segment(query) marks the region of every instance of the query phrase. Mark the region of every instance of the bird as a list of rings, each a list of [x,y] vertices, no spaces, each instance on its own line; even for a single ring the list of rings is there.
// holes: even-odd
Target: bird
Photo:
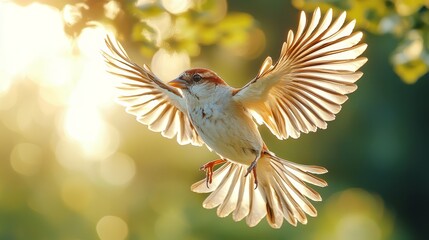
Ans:
[[[354,31],[356,20],[346,23],[346,11],[342,12],[335,20],[331,8],[322,17],[321,10],[317,7],[308,23],[305,11],[301,12],[296,32],[289,30],[286,40],[283,44],[278,60],[274,63],[271,57],[267,57],[254,78],[241,88],[230,87],[215,71],[204,68],[194,68],[185,71],[170,82],[162,82],[147,65],[139,66],[130,59],[121,44],[112,36],[106,35],[105,42],[108,50],[102,52],[108,67],[107,71],[117,80],[118,102],[123,105],[128,113],[136,116],[136,120],[168,138],[175,138],[180,145],[189,144],[206,147],[220,157],[205,164],[200,168],[206,172],[205,178],[193,184],[191,190],[198,193],[210,193],[203,203],[203,207],[209,209],[217,208],[217,215],[222,218],[231,214],[234,221],[245,220],[248,226],[255,227],[265,216],[271,228],[280,228],[285,220],[292,225],[307,224],[308,216],[317,217],[317,210],[310,201],[322,201],[321,195],[310,186],[327,187],[327,182],[317,176],[326,173],[327,169],[320,166],[299,164],[283,159],[270,150],[263,140],[259,130],[259,125],[265,125],[279,139],[297,138],[303,133],[314,132],[318,129],[325,129],[328,122],[334,120],[342,105],[357,88],[355,82],[361,78],[363,74],[359,69],[367,62],[367,58],[360,55],[367,49],[367,44],[361,43],[363,32]]]

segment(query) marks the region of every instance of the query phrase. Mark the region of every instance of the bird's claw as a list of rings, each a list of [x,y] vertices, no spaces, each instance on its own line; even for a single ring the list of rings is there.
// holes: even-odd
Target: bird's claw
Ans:
[[[258,182],[256,170],[257,160],[256,160],[254,161],[253,161],[247,169],[247,171],[245,175],[243,176],[246,177],[247,177],[249,173],[253,172],[254,178],[255,189],[257,189],[258,185]]]
[[[214,166],[218,165],[223,163],[227,161],[223,159],[219,159],[207,163],[201,166],[200,169],[201,171],[205,171],[206,173],[206,185],[208,189],[210,184],[212,183],[213,171]]]
[[[245,176],[246,178],[248,174],[254,170],[255,170],[255,168],[257,163],[256,159],[255,161],[252,161],[252,162],[248,168],[247,167],[247,172],[246,172]]]

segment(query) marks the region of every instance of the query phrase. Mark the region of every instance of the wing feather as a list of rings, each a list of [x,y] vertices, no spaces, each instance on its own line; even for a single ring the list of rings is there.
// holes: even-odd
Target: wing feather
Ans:
[[[203,142],[197,133],[187,116],[186,106],[183,98],[181,94],[178,90],[167,85],[157,78],[149,68],[145,65],[141,67],[131,61],[127,54],[119,42],[108,35],[105,40],[108,51],[103,53],[106,62],[109,68],[108,70],[113,76],[119,80],[117,87],[119,94],[117,99],[120,104],[126,107],[126,111],[135,116],[138,121],[148,126],[150,130],[161,133],[164,137],[171,138],[175,136],[179,144],[191,144],[201,146]]]
[[[346,16],[345,11],[333,21],[331,8],[321,20],[320,9],[316,9],[307,27],[306,15],[302,12],[300,16],[300,21],[296,33],[289,31],[287,41],[283,44],[280,56],[277,62],[273,66],[271,57],[266,58],[255,78],[243,87],[235,91],[234,100],[241,103],[251,112],[255,119],[262,120],[279,139],[285,139],[289,137],[298,138],[301,132],[307,133],[326,128],[327,122],[335,119],[335,115],[341,110],[341,105],[348,99],[347,95],[358,89],[355,83],[363,74],[357,70],[366,63],[367,59],[359,56],[366,50],[367,45],[363,43],[359,44],[363,36],[362,32],[353,32],[355,20],[345,24]]]

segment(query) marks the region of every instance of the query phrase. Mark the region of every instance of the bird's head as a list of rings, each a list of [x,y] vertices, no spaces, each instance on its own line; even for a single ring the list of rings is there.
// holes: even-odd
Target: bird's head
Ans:
[[[191,69],[186,71],[181,74],[175,79],[167,83],[171,86],[192,92],[195,91],[208,90],[220,85],[227,85],[216,73],[208,69],[200,68]]]

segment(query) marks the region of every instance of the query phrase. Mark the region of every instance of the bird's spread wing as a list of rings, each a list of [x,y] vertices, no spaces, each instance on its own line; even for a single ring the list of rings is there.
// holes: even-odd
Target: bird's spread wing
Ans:
[[[241,89],[237,89],[234,96],[235,100],[242,103],[252,114],[259,123],[265,123],[271,131],[280,139],[285,139],[289,137],[298,138],[301,132],[307,133],[327,126],[327,121],[331,121],[340,110],[342,105],[347,99],[346,95],[356,90],[357,86],[354,84],[363,74],[357,70],[368,60],[360,56],[368,46],[363,43],[359,44],[362,37],[362,32],[353,32],[355,21],[345,24],[346,12],[343,13],[333,22],[331,8],[321,20],[320,10],[316,9],[310,22],[307,26],[305,12],[301,13],[299,25],[295,35],[291,30],[288,34],[287,40],[283,45],[279,59],[273,66],[270,56],[265,60],[257,76]]]
[[[117,87],[119,91],[118,102],[126,107],[126,111],[131,114],[135,115],[138,121],[148,126],[150,130],[157,132],[161,132],[164,137],[171,138],[177,135],[177,140],[179,144],[191,144],[199,146],[203,144],[203,142],[197,133],[187,116],[186,106],[183,98],[181,94],[178,90],[167,85],[157,78],[145,64],[142,68],[131,61],[118,41],[107,35],[106,40],[108,51],[103,53],[111,74],[119,79]]]

